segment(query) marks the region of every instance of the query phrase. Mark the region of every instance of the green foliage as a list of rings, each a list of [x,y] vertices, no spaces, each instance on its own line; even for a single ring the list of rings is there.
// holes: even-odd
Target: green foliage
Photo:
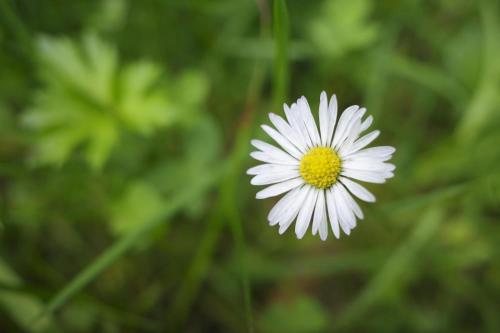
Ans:
[[[287,84],[289,80],[288,66],[289,62],[288,58],[289,48],[289,22],[287,6],[284,0],[275,0],[273,3],[273,22],[274,20],[273,32],[275,57],[274,66],[274,88],[276,101],[274,102],[275,108],[279,108],[281,106],[281,102],[286,98]]]
[[[0,332],[270,332],[500,332],[500,259],[500,147],[500,60],[500,5],[496,0],[382,1],[357,0],[287,1],[184,1],[76,0],[68,2],[0,1]],[[382,135],[376,142],[395,146],[396,177],[381,186],[368,186],[378,199],[374,204],[360,203],[366,216],[350,236],[322,242],[308,234],[299,242],[292,233],[281,236],[266,221],[274,200],[257,201],[245,170],[256,162],[249,159],[250,138],[264,138],[259,126],[270,112],[284,115],[277,105],[305,95],[315,110],[321,90],[337,94],[340,109],[352,104],[365,105]]]
[[[43,308],[43,303],[35,296],[25,291],[16,289],[22,286],[24,284],[14,271],[4,262],[0,259],[0,284],[8,287],[0,289],[0,306],[7,311],[14,321],[27,332],[55,332],[55,327],[50,317],[48,317],[34,325],[32,321],[34,314],[40,312]]]
[[[101,8],[93,13],[89,18],[89,24],[90,28],[97,31],[108,32],[113,32],[124,25],[125,17],[128,7],[128,3],[124,0],[108,0],[101,3]]]
[[[373,2],[369,0],[326,0],[319,10],[319,14],[310,22],[309,31],[311,40],[320,54],[329,57],[337,58],[343,56],[349,52],[364,48],[375,41],[378,35],[379,30],[377,24],[369,20],[369,16],[373,6]]]
[[[134,183],[129,185],[124,194],[111,208],[111,215],[110,222],[114,232],[119,235],[130,232],[139,226],[151,220],[158,219],[161,215],[164,203],[161,197],[154,188],[145,183]]]
[[[478,31],[474,31],[478,27],[472,26],[462,28],[458,33],[451,36],[450,41],[443,47],[443,51],[445,59],[445,65],[452,74],[460,79],[463,84],[469,87],[474,87],[477,83],[480,67],[480,45],[481,41],[477,37]],[[463,45],[468,45],[471,47],[464,48]]]
[[[327,315],[317,301],[313,298],[302,296],[291,300],[283,301],[273,304],[265,311],[261,320],[262,331],[267,332],[284,332],[297,333],[318,332],[327,331],[327,323],[328,325]]]
[[[180,117],[182,103],[196,104],[206,92],[204,80],[192,73],[181,76],[179,85],[173,83],[170,87],[159,84],[163,73],[158,66],[148,62],[142,61],[123,66],[119,62],[116,49],[94,35],[86,35],[80,45],[66,38],[40,37],[38,44],[38,57],[42,86],[35,96],[34,104],[27,112],[24,119],[27,126],[36,130],[38,134],[36,138],[36,161],[43,163],[62,165],[74,150],[83,145],[85,158],[92,167],[101,169],[119,139],[122,132],[126,130],[146,135],[160,128],[178,121]],[[177,96],[177,90],[186,91],[186,84],[193,85],[194,96],[181,96],[175,101],[169,98],[168,89],[172,89],[171,96]]]

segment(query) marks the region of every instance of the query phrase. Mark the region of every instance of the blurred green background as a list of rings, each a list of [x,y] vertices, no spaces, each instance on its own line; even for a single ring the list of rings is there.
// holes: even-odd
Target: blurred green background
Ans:
[[[62,1],[0,0],[0,332],[500,332],[500,5],[498,0],[378,0],[269,1],[265,0],[152,0]],[[309,234],[300,242],[291,231],[282,236],[267,224],[266,216],[276,199],[257,201],[245,170],[257,163],[249,158],[251,137],[265,138],[258,125],[267,121],[267,112],[282,114],[280,105],[305,95],[316,111],[321,90],[337,94],[341,109],[353,104],[366,105],[382,135],[376,144],[396,146],[396,176],[386,184],[367,187],[377,195],[377,204],[362,204],[366,216],[350,236],[323,242]]]

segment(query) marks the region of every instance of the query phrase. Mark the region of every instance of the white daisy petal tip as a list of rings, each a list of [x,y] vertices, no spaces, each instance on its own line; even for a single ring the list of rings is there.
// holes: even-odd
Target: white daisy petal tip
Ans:
[[[252,139],[250,142],[252,146],[253,146],[258,149],[259,149],[258,146],[259,142],[261,142],[260,140]]]
[[[294,224],[296,237],[301,240],[309,229],[323,241],[327,241],[329,228],[336,239],[340,239],[342,233],[349,235],[356,226],[357,221],[366,218],[357,200],[371,203],[376,201],[376,197],[358,182],[384,183],[388,179],[394,177],[395,165],[388,162],[396,150],[393,146],[366,147],[381,134],[378,130],[363,134],[371,125],[374,119],[370,114],[365,118],[366,108],[355,105],[349,106],[337,115],[338,105],[335,93],[329,99],[326,91],[320,93],[319,117],[315,119],[306,97],[302,96],[289,106],[283,103],[286,118],[273,113],[268,114],[273,127],[262,125],[263,131],[274,140],[274,145],[258,140],[251,140],[251,145],[258,149],[249,155],[264,163],[248,169],[247,174],[252,176],[249,182],[253,185],[265,185],[266,187],[255,195],[258,200],[283,195],[271,210],[267,218],[270,226],[279,226],[278,233],[283,234]]]
[[[257,176],[255,176],[250,180],[250,184],[253,185],[258,185],[256,181],[255,180]]]

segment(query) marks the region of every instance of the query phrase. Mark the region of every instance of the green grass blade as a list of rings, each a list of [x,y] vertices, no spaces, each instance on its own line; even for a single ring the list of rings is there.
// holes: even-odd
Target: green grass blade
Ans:
[[[179,288],[173,302],[168,310],[169,326],[173,331],[178,331],[185,321],[201,284],[206,277],[218,239],[223,229],[224,216],[223,211],[223,200],[219,200],[214,208],[205,233],[188,269],[182,284]],[[249,83],[244,111],[240,119],[239,130],[235,140],[234,148],[230,153],[228,159],[228,168],[227,177],[220,187],[221,196],[231,190],[230,184],[234,184],[235,180],[241,177],[243,164],[248,158],[249,142],[255,127],[255,115],[260,101],[262,88],[266,72],[265,63],[258,58],[254,64],[252,77]],[[267,23],[261,11],[261,39],[268,38],[268,30]],[[245,307],[251,307],[249,287],[244,286]],[[249,325],[249,330],[252,331],[251,309],[246,309],[246,314]]]
[[[168,312],[170,320],[169,324],[171,331],[178,331],[182,326],[188,317],[191,306],[199,290],[201,284],[206,277],[212,261],[212,258],[226,219],[224,212],[225,202],[221,198],[213,211],[205,232],[200,244],[188,269],[182,284],[176,294],[175,299]],[[229,192],[232,188],[231,184],[240,177],[241,163],[245,160],[248,147],[248,142],[252,128],[246,127],[240,131],[234,149],[230,157],[230,165],[224,181],[220,187],[221,196],[233,195],[233,192]]]
[[[500,24],[498,14],[498,3],[495,1],[489,1],[485,0],[479,2],[481,15],[483,47],[483,56],[481,78],[476,90],[469,104],[464,113],[457,130],[459,141],[464,142],[475,138],[482,126],[486,124],[491,118],[491,113],[494,112],[498,101],[498,82],[500,78],[500,63],[498,60],[498,55],[500,51],[500,42],[498,36],[500,33]]]
[[[289,74],[288,71],[288,62],[289,26],[288,13],[285,0],[274,0],[273,9],[273,35],[275,47],[274,76],[274,106],[277,110],[285,100],[288,87]]]
[[[108,267],[118,260],[128,250],[132,247],[146,234],[158,226],[164,223],[181,208],[185,205],[190,203],[192,199],[208,188],[214,181],[218,179],[218,175],[213,177],[207,177],[205,182],[198,183],[196,187],[187,189],[171,201],[164,211],[161,218],[151,220],[119,239],[93,262],[84,269],[52,298],[44,309],[42,313],[37,316],[34,321],[36,322],[52,312],[56,311],[93,280]]]
[[[254,332],[252,309],[251,289],[245,259],[246,246],[241,218],[237,206],[237,202],[235,202],[236,192],[236,184],[233,182],[229,188],[225,193],[223,200],[226,214],[236,247],[236,253],[241,283],[243,291],[243,295],[245,312],[245,316],[247,327],[249,332]]]
[[[220,206],[213,212],[207,223],[207,227],[203,234],[200,244],[192,260],[189,265],[188,271],[184,277],[181,285],[176,293],[173,303],[168,311],[168,316],[169,320],[168,325],[171,331],[179,331],[182,326],[185,322],[188,316],[193,301],[196,296],[212,262],[214,251],[222,230],[223,224],[223,220],[221,215]]]

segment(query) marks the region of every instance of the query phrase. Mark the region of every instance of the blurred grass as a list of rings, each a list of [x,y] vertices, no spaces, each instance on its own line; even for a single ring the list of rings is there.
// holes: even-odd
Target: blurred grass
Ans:
[[[217,180],[217,175],[212,178],[207,178],[207,181],[199,183],[196,187],[187,188],[184,193],[179,193],[176,198],[163,208],[163,212],[157,216],[146,221],[117,240],[101,255],[92,263],[86,266],[84,270],[76,275],[74,279],[66,286],[59,291],[48,303],[41,316],[44,316],[56,310],[83,288],[105,269],[115,262],[148,233],[150,233],[157,226],[168,221],[170,217],[174,215],[176,211],[180,209],[202,192],[206,190],[213,182]],[[35,317],[35,322],[41,319],[39,317]]]
[[[495,332],[499,331],[500,291],[500,147],[500,6],[497,0],[415,1],[324,0],[317,2],[275,0],[159,1],[134,2],[127,0],[57,2],[17,0],[0,0],[0,269],[0,332],[9,332],[359,332]],[[309,235],[298,242],[292,233],[280,237],[265,219],[275,200],[258,201],[244,169],[255,164],[248,156],[250,138],[265,138],[258,125],[266,121],[268,112],[281,113],[281,106],[304,94],[315,109],[321,90],[337,94],[341,109],[352,103],[367,106],[383,136],[376,143],[396,146],[396,177],[381,186],[368,186],[377,196],[377,203],[363,206],[366,217],[351,236],[323,242]]]
[[[280,109],[281,106],[286,99],[289,81],[288,57],[289,49],[289,24],[288,11],[285,0],[275,0],[273,3],[273,35],[275,47],[274,48],[275,55],[274,66],[274,104],[273,102],[274,109]]]

